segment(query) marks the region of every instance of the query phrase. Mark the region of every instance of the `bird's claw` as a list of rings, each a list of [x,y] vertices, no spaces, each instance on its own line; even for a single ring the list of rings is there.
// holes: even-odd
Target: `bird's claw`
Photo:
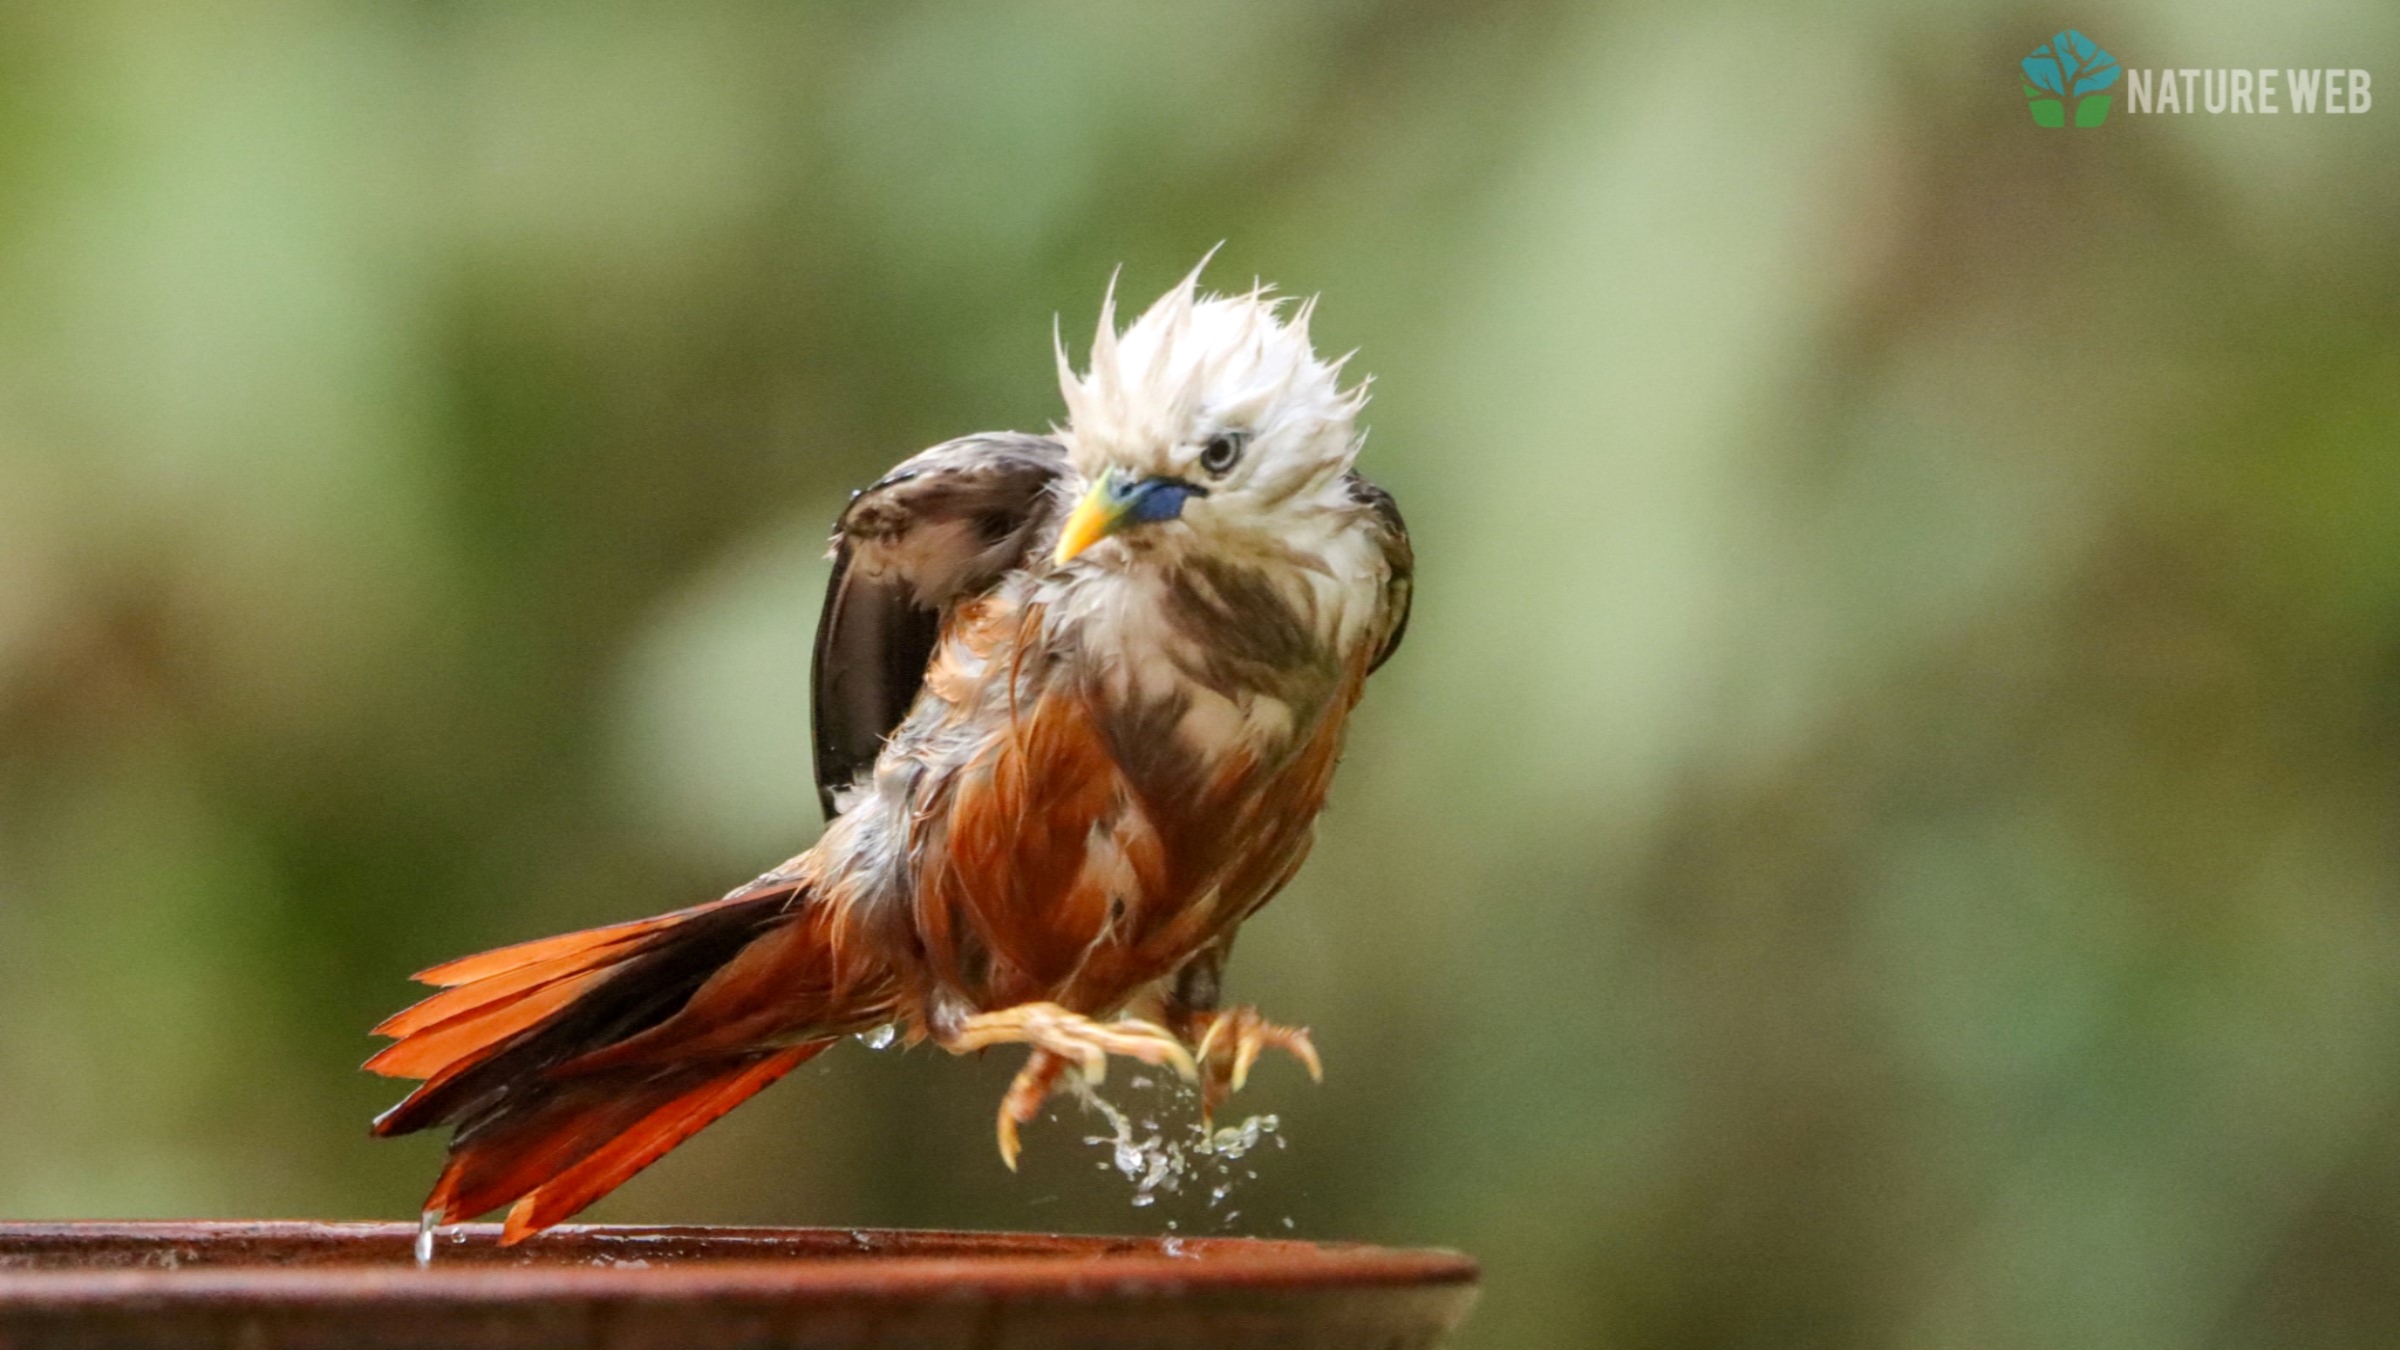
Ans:
[[[1025,1044],[1034,1051],[1003,1097],[997,1123],[998,1146],[1004,1162],[1014,1171],[1019,1150],[1019,1129],[1036,1115],[1065,1068],[1076,1066],[1087,1084],[1104,1082],[1108,1055],[1121,1055],[1157,1067],[1170,1067],[1188,1081],[1200,1082],[1199,1067],[1193,1056],[1173,1034],[1153,1024],[1129,1019],[1103,1023],[1049,1003],[1031,1003],[970,1017],[944,1045],[959,1054],[1002,1044]]]
[[[1187,1080],[1198,1081],[1197,1062],[1174,1035],[1156,1024],[1128,1019],[1103,1023],[1051,1003],[1031,1003],[966,1018],[960,1030],[946,1042],[946,1048],[962,1053],[1000,1044],[1025,1044],[1075,1062],[1089,1082],[1096,1084],[1105,1080],[1107,1056],[1120,1055],[1159,1067],[1171,1067]]]
[[[1245,1086],[1251,1070],[1266,1048],[1280,1049],[1300,1061],[1314,1082],[1323,1082],[1323,1064],[1307,1029],[1284,1026],[1267,1021],[1254,1008],[1246,1006],[1202,1015],[1207,1020],[1194,1051],[1199,1064],[1203,1120],[1210,1120],[1225,1099]]]
[[[1070,1061],[1049,1051],[1037,1048],[1031,1054],[1003,1097],[997,1117],[997,1144],[1004,1163],[1012,1172],[1016,1170],[1021,1149],[1020,1129],[1038,1113]]]

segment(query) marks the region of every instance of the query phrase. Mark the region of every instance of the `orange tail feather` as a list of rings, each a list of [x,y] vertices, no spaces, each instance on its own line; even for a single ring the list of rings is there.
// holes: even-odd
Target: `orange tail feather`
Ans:
[[[722,901],[642,921],[539,940],[442,964],[418,977],[444,989],[383,1023],[377,1032],[399,1038],[365,1065],[377,1073],[425,1080],[374,1124],[377,1135],[396,1135],[441,1125],[453,1126],[449,1159],[425,1207],[445,1223],[513,1205],[503,1239],[513,1243],[584,1208],[731,1109],[827,1047],[842,1028],[827,1006],[797,1006],[790,991],[825,988],[823,947],[794,933],[794,918],[810,913],[800,882],[765,882]],[[770,953],[794,966],[774,980],[750,971]],[[646,1050],[637,1063],[607,1053],[620,1045]],[[722,1006],[726,990],[738,986],[737,1006]],[[729,966],[745,972],[744,979],[722,980]]]
[[[471,1065],[521,1031],[527,1030],[570,1004],[581,993],[609,973],[607,966],[555,979],[531,989],[504,993],[452,1016],[428,1023],[408,1022],[406,1030],[376,1032],[403,1037],[368,1059],[362,1067],[381,1076],[430,1080],[449,1070]],[[412,1009],[384,1025],[388,1027],[417,1011]]]
[[[501,1243],[509,1246],[546,1227],[564,1221],[620,1185],[709,1124],[831,1045],[826,1039],[757,1058],[724,1064],[691,1088],[677,1084],[672,1095],[605,1144],[517,1199],[508,1214]]]

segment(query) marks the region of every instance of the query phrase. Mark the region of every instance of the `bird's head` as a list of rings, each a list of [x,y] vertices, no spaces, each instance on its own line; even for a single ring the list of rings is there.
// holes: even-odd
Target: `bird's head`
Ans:
[[[1358,452],[1356,417],[1366,401],[1365,384],[1340,388],[1341,360],[1319,361],[1307,333],[1314,300],[1291,309],[1262,284],[1238,296],[1201,295],[1197,268],[1120,333],[1116,330],[1113,287],[1104,301],[1085,376],[1076,376],[1062,342],[1057,343],[1058,372],[1069,421],[1059,432],[1088,488],[1061,532],[1054,559],[1063,565],[1111,537],[1137,549],[1179,539],[1205,546],[1291,540],[1343,492],[1341,481]]]

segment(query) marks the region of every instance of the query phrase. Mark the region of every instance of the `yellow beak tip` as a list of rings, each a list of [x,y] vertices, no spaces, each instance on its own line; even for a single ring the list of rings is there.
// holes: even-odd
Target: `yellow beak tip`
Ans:
[[[1095,485],[1078,503],[1063,526],[1054,554],[1054,564],[1064,565],[1113,532],[1122,514],[1109,499],[1104,483]]]

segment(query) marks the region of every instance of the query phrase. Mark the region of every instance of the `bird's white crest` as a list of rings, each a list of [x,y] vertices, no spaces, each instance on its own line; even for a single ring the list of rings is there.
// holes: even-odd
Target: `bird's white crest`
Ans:
[[[1248,436],[1253,458],[1275,466],[1291,488],[1346,470],[1356,451],[1355,418],[1367,400],[1366,381],[1344,390],[1338,381],[1347,356],[1330,362],[1318,359],[1309,338],[1314,298],[1294,306],[1263,283],[1236,295],[1201,294],[1198,287],[1207,258],[1120,333],[1116,329],[1114,277],[1103,302],[1086,375],[1077,377],[1062,341],[1054,339],[1060,386],[1069,418],[1060,433],[1078,470],[1090,478],[1112,463],[1155,473],[1173,473],[1197,446],[1222,431]]]

